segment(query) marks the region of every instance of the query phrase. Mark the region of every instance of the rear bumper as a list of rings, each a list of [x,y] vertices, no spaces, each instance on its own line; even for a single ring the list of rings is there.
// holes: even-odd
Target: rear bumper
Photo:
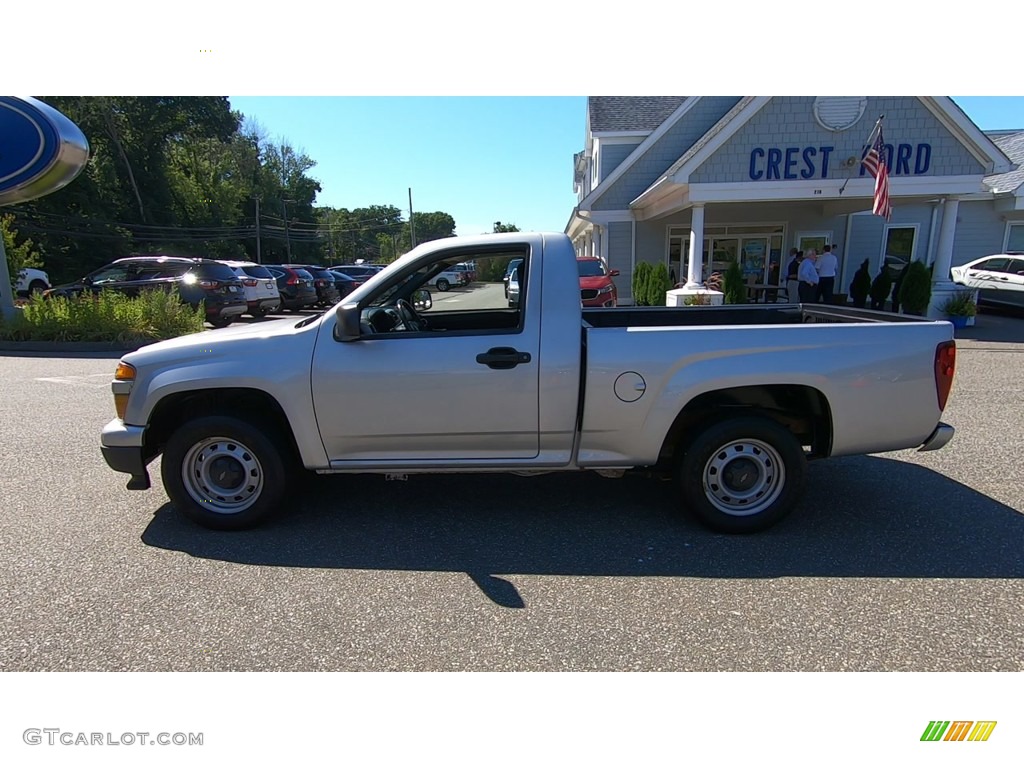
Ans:
[[[954,427],[944,423],[940,422],[934,431],[925,441],[918,450],[919,452],[937,450],[943,448],[952,438],[955,432]]]
[[[144,490],[150,488],[150,479],[146,467],[149,460],[145,455],[144,438],[144,427],[126,425],[119,419],[113,419],[101,431],[101,452],[108,466],[115,471],[132,475],[127,487],[130,490]]]

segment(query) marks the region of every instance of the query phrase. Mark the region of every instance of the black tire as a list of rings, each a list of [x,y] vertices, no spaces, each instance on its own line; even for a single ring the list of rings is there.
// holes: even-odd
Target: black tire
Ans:
[[[806,459],[799,441],[793,434],[773,420],[760,416],[741,416],[713,423],[700,432],[684,449],[677,459],[675,478],[685,507],[707,527],[722,533],[752,533],[762,531],[776,524],[790,512],[802,494],[806,473]],[[751,481],[751,472],[756,473]]]
[[[265,317],[268,313],[267,309],[261,307],[259,308],[252,309],[249,313],[252,317],[257,319]]]
[[[34,280],[29,284],[28,295],[31,296],[43,292],[49,288],[47,284],[41,280]]]
[[[287,460],[275,443],[276,433],[232,416],[202,416],[187,422],[172,434],[165,447],[161,462],[163,485],[174,507],[191,520],[207,528],[219,530],[237,530],[255,526],[276,511],[285,493],[289,474]],[[217,479],[233,484],[220,487],[216,485]],[[186,481],[183,474],[187,466],[190,480]],[[212,476],[212,472],[220,472],[219,477]]]
[[[233,318],[229,317],[228,318],[218,317],[219,318],[210,319],[208,322],[215,328],[222,328],[226,327],[232,323]]]
[[[437,280],[436,285],[439,291],[444,292],[448,291],[450,287],[450,282],[446,279],[442,278]]]

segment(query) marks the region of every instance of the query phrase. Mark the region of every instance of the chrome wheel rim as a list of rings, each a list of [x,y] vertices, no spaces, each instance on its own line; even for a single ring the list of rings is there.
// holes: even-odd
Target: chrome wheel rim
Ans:
[[[182,465],[182,478],[185,489],[194,500],[206,509],[219,514],[236,514],[247,509],[258,500],[264,485],[264,473],[255,453],[238,440],[219,436],[207,438],[193,445],[186,455]]]
[[[778,499],[785,485],[785,469],[779,453],[770,445],[760,440],[733,440],[720,448],[708,459],[703,471],[703,485],[706,498],[718,510],[728,515],[746,517],[762,512]]]

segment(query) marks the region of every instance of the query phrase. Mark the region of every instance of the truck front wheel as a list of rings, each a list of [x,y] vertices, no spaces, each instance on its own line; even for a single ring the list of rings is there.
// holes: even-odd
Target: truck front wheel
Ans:
[[[806,460],[800,443],[793,434],[773,420],[759,416],[743,416],[714,423],[691,441],[677,461],[676,478],[685,506],[707,527],[723,533],[752,533],[768,529],[786,516],[796,504],[802,492],[806,473]]]
[[[275,511],[285,492],[287,472],[283,456],[266,433],[248,422],[229,416],[205,416],[191,420],[175,431],[166,444],[161,463],[161,472],[165,489],[175,508],[190,519],[204,527],[221,530],[235,530],[251,527],[261,522]]]

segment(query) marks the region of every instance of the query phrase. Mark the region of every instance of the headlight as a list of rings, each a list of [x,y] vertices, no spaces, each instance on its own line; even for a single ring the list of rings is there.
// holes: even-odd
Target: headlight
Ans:
[[[123,420],[125,415],[131,389],[136,377],[136,369],[131,365],[122,361],[119,363],[115,372],[115,380],[112,385],[115,405],[115,410],[118,418]]]
[[[613,292],[614,286],[610,284],[598,290],[599,295],[608,293]]]

